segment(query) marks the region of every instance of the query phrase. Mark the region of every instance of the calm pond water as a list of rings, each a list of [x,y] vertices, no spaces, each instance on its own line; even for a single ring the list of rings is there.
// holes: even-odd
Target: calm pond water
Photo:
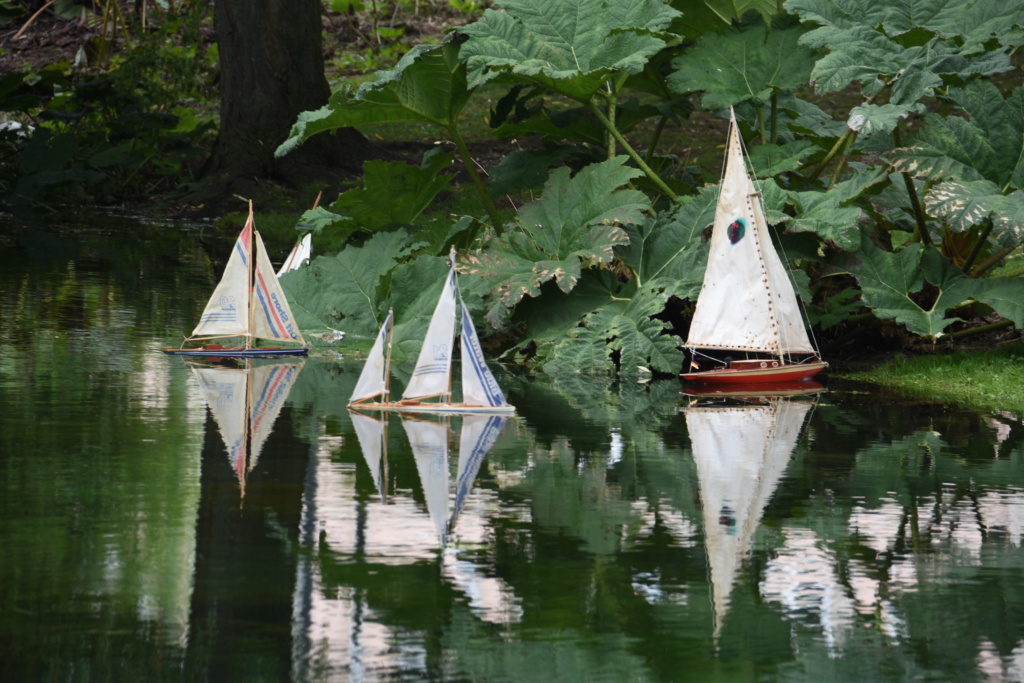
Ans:
[[[176,680],[778,681],[1024,681],[1024,428],[1017,414],[979,414],[925,402],[901,400],[834,380],[817,400],[766,405],[689,404],[676,381],[621,387],[579,377],[552,381],[499,374],[517,414],[507,421],[431,423],[359,421],[344,408],[360,364],[315,356],[298,365],[257,363],[253,369],[197,368],[158,350],[191,330],[221,267],[190,231],[128,222],[99,233],[58,233],[44,227],[0,227],[0,681]],[[238,450],[235,398],[248,391],[263,398],[249,451]]]

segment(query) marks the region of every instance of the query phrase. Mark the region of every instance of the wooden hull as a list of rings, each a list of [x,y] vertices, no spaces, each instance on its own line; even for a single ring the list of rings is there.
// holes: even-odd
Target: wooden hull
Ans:
[[[798,364],[788,364],[775,361],[734,361],[727,367],[710,370],[685,373],[680,376],[686,381],[703,384],[747,384],[787,382],[806,380],[818,374],[828,366],[827,362],[817,361]]]
[[[196,357],[243,358],[261,358],[291,356],[305,356],[309,353],[306,347],[300,348],[193,348],[171,349],[163,349],[163,353],[168,355]]]
[[[772,382],[721,384],[700,384],[690,387],[686,387],[681,391],[684,395],[696,398],[717,398],[766,399],[805,396],[824,392],[826,388],[820,383],[811,379],[784,382]]]
[[[380,403],[369,402],[348,404],[348,408],[358,410],[446,414],[510,415],[515,413],[515,407],[510,405],[492,406],[420,402],[398,402]]]

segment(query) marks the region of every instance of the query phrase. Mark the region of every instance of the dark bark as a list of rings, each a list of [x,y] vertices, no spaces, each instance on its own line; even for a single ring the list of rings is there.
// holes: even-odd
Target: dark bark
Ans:
[[[327,103],[331,92],[323,70],[321,0],[214,0],[215,24],[220,55],[220,128],[217,142],[204,172],[206,201],[212,201],[217,193],[229,193],[236,181],[250,182],[254,179],[303,180],[303,170],[334,168],[340,171],[358,170],[369,146],[365,138],[352,128],[303,146],[280,160],[274,158],[274,151],[287,136],[299,113],[320,108]]]

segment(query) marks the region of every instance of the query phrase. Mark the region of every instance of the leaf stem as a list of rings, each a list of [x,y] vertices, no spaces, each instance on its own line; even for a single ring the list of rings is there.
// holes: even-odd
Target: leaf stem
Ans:
[[[773,144],[777,141],[778,123],[778,91],[773,90],[771,96],[770,102],[771,106],[770,125],[770,139],[767,141]]]
[[[476,188],[496,234],[499,238],[502,234],[502,224],[497,208],[475,166],[475,162],[471,156],[465,141],[454,123],[448,126],[448,130],[458,150],[464,165],[473,183]]]
[[[981,232],[978,237],[962,267],[962,269],[965,273],[969,273],[988,237],[992,232],[994,225],[993,219],[989,215],[985,220]]]
[[[592,99],[587,101],[587,105],[593,114],[610,133],[617,142],[637,165],[662,192],[673,201],[677,200],[677,196],[640,156],[602,112]]]

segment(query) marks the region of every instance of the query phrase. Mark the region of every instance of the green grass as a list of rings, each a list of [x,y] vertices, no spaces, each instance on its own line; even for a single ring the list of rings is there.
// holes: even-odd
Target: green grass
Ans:
[[[914,394],[942,400],[977,409],[1012,411],[1024,415],[1024,343],[1016,342],[996,349],[983,351],[962,351],[894,360],[869,371],[844,375],[850,379],[861,380],[907,391]]]

